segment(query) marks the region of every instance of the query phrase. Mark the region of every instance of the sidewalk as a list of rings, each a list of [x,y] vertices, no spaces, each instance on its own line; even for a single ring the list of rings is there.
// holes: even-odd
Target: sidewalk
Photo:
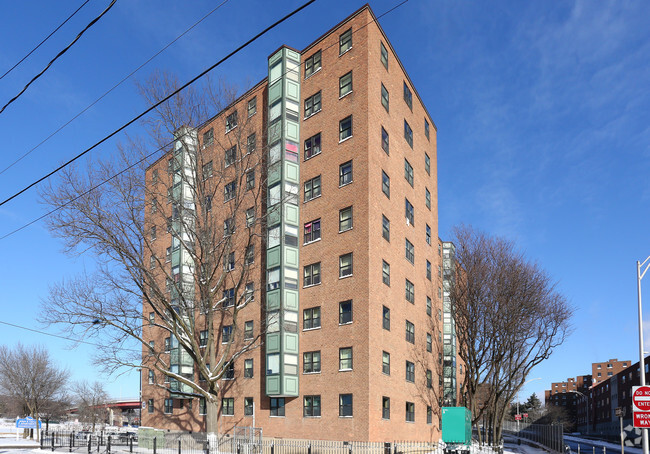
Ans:
[[[31,449],[40,448],[40,444],[37,440],[25,439],[21,438],[17,440],[15,434],[0,433],[0,451],[10,449]]]

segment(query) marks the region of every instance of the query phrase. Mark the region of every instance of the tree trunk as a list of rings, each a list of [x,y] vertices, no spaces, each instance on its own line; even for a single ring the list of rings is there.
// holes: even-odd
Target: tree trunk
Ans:
[[[206,400],[206,432],[209,434],[218,434],[218,405],[215,398],[215,401],[213,402]]]

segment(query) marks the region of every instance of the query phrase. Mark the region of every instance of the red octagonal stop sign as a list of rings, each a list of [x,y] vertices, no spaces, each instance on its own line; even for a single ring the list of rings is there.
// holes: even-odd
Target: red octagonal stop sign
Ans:
[[[650,386],[634,386],[633,389],[632,399],[633,405],[633,410],[636,412],[640,411],[645,412],[650,411]]]

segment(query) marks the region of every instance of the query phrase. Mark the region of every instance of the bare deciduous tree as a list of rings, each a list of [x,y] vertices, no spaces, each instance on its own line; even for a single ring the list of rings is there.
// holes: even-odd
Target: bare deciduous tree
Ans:
[[[19,343],[13,350],[5,346],[0,346],[0,393],[9,397],[9,401],[20,407],[26,409],[29,415],[38,421],[43,412],[47,412],[53,403],[59,401],[64,392],[64,388],[67,382],[69,374],[67,370],[58,368],[53,362],[46,348],[42,346],[26,347]]]
[[[144,124],[150,134],[148,139],[127,139],[113,160],[92,161],[84,168],[66,168],[57,180],[42,192],[43,203],[59,210],[47,220],[51,233],[63,240],[66,252],[73,255],[94,254],[96,270],[52,286],[41,313],[44,324],[58,324],[70,335],[98,340],[103,346],[98,348],[96,362],[111,374],[124,367],[141,368],[167,380],[154,379],[153,384],[179,395],[205,398],[207,406],[207,430],[215,433],[217,426],[219,393],[224,382],[219,381],[237,359],[258,346],[265,327],[258,327],[254,336],[244,330],[239,315],[249,306],[260,306],[248,282],[259,282],[260,266],[250,259],[261,249],[262,215],[262,163],[265,139],[259,131],[256,138],[252,123],[245,111],[229,119],[231,129],[227,134],[197,135],[209,112],[221,112],[226,106],[232,114],[235,90],[223,84],[209,84],[205,89],[187,90],[160,106]],[[156,102],[179,85],[173,77],[157,74],[138,88],[149,103]],[[163,162],[145,179],[152,147],[164,147],[167,153]],[[157,239],[166,231],[170,233],[171,243],[167,252]],[[169,262],[175,253],[183,257],[179,266],[172,266]],[[93,189],[98,183],[108,180],[101,188]],[[225,113],[218,121],[226,123]],[[156,347],[148,342],[156,338]]]
[[[456,324],[459,355],[464,363],[466,371],[462,390],[467,404],[472,412],[474,425],[485,415],[496,441],[500,440],[502,423],[511,402],[525,382],[531,369],[550,356],[569,334],[572,311],[565,297],[558,292],[548,273],[529,261],[517,250],[512,242],[477,231],[470,227],[462,226],[455,229],[456,256],[458,267],[457,280],[450,293]]]
[[[94,432],[97,424],[104,424],[108,416],[108,407],[106,406],[108,399],[108,395],[104,388],[103,384],[97,381],[91,383],[86,381],[75,382],[72,386],[72,392],[79,416],[79,421],[87,425],[90,430]]]

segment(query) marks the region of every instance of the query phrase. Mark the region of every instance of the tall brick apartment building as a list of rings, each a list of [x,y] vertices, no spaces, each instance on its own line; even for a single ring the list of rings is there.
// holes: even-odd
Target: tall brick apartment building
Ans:
[[[262,186],[263,197],[249,199],[253,215],[264,214],[268,222],[256,232],[258,240],[246,255],[254,277],[245,289],[255,301],[239,318],[245,336],[266,326],[257,349],[247,352],[233,363],[233,373],[222,392],[219,424],[221,432],[240,426],[261,426],[265,436],[382,441],[388,439],[437,440],[440,434],[439,405],[456,405],[457,391],[455,330],[446,290],[455,268],[453,244],[438,241],[436,126],[370,8],[366,5],[300,51],[283,46],[268,57],[268,76],[218,115],[188,135],[191,149],[202,155],[205,179],[212,176],[211,152],[216,162],[224,161],[210,145],[231,133],[247,119],[247,150],[265,155],[258,173],[247,172],[247,185]],[[152,372],[142,376],[143,425],[175,430],[205,431],[205,406],[200,398],[153,385],[159,378]],[[196,272],[177,250],[172,233],[164,233],[164,218],[146,211],[160,258],[166,255],[174,276]],[[151,348],[169,349],[171,366],[197,380],[193,367],[171,341],[145,324],[143,336],[152,340]],[[248,204],[232,215],[228,215],[228,187],[223,200],[211,201],[212,216],[223,218],[225,231],[248,223]],[[147,170],[148,183],[177,171],[167,155]],[[145,304],[144,319],[153,318]],[[159,262],[152,256],[152,269]]]

